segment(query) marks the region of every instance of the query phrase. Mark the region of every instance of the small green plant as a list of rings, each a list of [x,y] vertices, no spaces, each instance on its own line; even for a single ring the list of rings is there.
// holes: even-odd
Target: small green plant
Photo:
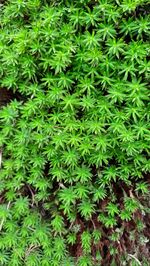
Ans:
[[[124,265],[122,261],[135,265],[147,265],[147,253],[141,257],[140,252],[141,242],[147,251],[145,229],[146,223],[144,219],[148,212],[146,205],[149,189],[147,177],[150,171],[149,157],[150,153],[149,113],[149,83],[150,65],[148,58],[150,50],[149,45],[149,35],[150,23],[148,11],[150,1],[144,0],[59,0],[7,0],[0,3],[0,266],[81,266],[104,265]],[[14,95],[9,103],[1,104],[1,96],[4,89]],[[133,252],[127,248],[123,241],[130,241]],[[132,232],[132,240],[127,236]]]

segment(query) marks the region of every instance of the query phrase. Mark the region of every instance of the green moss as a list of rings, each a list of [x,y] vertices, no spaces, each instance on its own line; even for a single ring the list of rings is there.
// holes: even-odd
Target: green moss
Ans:
[[[148,60],[149,50],[149,28],[148,1],[129,0],[119,1],[95,1],[83,0],[73,1],[11,0],[6,2],[1,6],[0,17],[0,87],[5,88],[11,92],[12,101],[0,108],[0,146],[2,150],[2,165],[0,176],[0,265],[13,266],[56,266],[60,265],[71,266],[76,265],[80,266],[105,265],[115,263],[121,265],[121,255],[119,263],[116,259],[120,252],[113,237],[108,245],[108,236],[112,236],[113,231],[117,229],[117,239],[121,238],[128,222],[132,221],[144,212],[143,206],[137,197],[144,197],[148,192],[148,186],[145,176],[150,170],[149,156],[150,152],[149,145],[150,136],[149,131],[149,92],[148,88],[150,65]],[[108,251],[112,256],[112,261],[105,262]],[[1,99],[4,90],[0,88]],[[132,245],[132,251],[138,254]]]

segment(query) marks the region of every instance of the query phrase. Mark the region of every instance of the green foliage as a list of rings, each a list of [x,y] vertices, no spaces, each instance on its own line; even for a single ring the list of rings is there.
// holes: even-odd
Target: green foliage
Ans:
[[[149,32],[150,26],[148,10],[148,0],[130,0],[117,1],[109,0],[63,0],[59,1],[37,0],[9,0],[0,5],[0,88],[4,88],[14,93],[14,98],[5,106],[1,106],[0,100],[0,162],[2,157],[2,165],[0,173],[0,265],[13,266],[85,266],[100,265],[104,254],[100,241],[104,242],[105,230],[110,233],[109,238],[111,242],[109,249],[112,259],[112,266],[115,261],[117,250],[115,245],[121,235],[117,230],[119,223],[124,225],[134,219],[139,210],[144,211],[136,197],[147,196],[149,189],[145,177],[150,171],[149,121],[150,117],[149,98],[150,94],[148,88],[149,83],[150,65],[148,58],[150,50],[149,45]],[[137,221],[137,228],[140,232],[144,229]],[[132,257],[134,266],[136,261]]]

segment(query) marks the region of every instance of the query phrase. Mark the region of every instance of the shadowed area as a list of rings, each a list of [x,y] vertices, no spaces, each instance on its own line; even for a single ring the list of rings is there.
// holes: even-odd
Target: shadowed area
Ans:
[[[15,99],[19,100],[20,99],[20,95],[17,93],[13,93],[12,91],[5,88],[0,88],[0,107],[7,105],[10,101]]]

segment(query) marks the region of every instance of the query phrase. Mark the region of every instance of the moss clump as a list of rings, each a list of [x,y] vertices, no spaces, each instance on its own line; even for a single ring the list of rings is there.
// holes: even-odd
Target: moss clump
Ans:
[[[147,239],[148,211],[148,180],[147,176],[150,170],[149,150],[149,92],[148,88],[150,65],[148,60],[149,50],[149,15],[147,11],[149,7],[148,1],[130,0],[118,1],[110,0],[98,1],[80,0],[70,1],[10,0],[1,5],[0,18],[0,87],[5,88],[12,93],[12,101],[0,108],[0,143],[2,158],[2,166],[0,174],[0,265],[13,266],[62,266],[123,265],[148,264],[148,243]],[[3,97],[3,89],[0,89],[0,97]]]

